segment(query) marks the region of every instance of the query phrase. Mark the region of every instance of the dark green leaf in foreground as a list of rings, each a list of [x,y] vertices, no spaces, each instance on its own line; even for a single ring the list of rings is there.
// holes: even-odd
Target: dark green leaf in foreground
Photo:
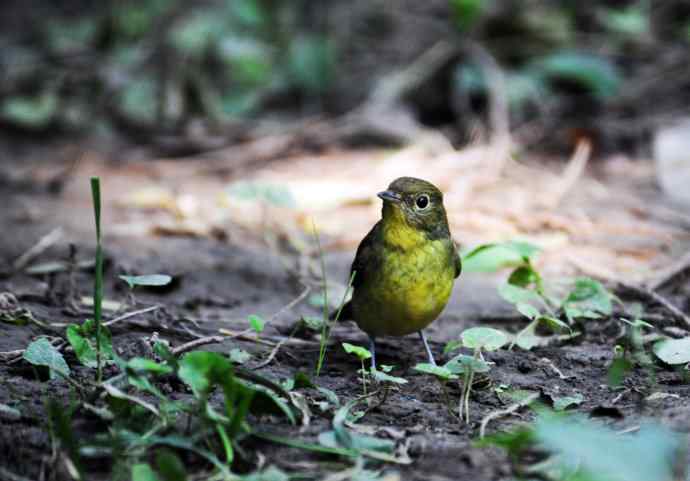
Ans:
[[[48,367],[50,370],[50,378],[54,379],[60,375],[67,377],[71,372],[61,353],[45,338],[40,338],[29,345],[23,354],[23,358],[30,363],[35,365]]]
[[[165,448],[158,449],[156,456],[156,467],[162,481],[187,481],[187,476],[186,471],[183,463],[175,453],[169,449]]]
[[[142,275],[136,276],[120,275],[119,278],[123,280],[128,284],[130,288],[134,288],[136,286],[163,286],[167,285],[172,281],[172,277],[168,275],[160,274],[154,274],[150,275]]]
[[[139,463],[132,466],[131,473],[131,477],[132,481],[162,481],[156,474],[151,467],[151,466],[145,463]]]
[[[653,348],[654,354],[660,359],[667,364],[673,365],[690,363],[690,337],[679,339],[667,339],[656,342]]]
[[[673,472],[674,461],[680,450],[681,445],[679,437],[663,427],[654,425],[644,425],[637,434],[622,436],[611,430],[587,420],[576,417],[563,417],[551,415],[544,415],[535,423],[535,436],[538,442],[550,451],[560,455],[565,462],[580,465],[580,479],[591,481],[671,481],[675,479]]]

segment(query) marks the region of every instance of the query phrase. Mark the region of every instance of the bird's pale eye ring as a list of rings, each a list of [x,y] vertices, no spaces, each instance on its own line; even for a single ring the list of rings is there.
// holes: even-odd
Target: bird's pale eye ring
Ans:
[[[430,204],[430,200],[428,195],[424,194],[417,196],[415,203],[416,207],[420,210],[423,210],[427,208]]]

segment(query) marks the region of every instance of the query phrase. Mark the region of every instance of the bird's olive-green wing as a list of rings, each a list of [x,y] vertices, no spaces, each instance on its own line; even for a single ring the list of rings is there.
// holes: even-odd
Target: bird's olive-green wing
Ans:
[[[375,241],[380,237],[381,226],[383,224],[379,220],[364,238],[359,245],[353,262],[351,266],[350,276],[355,273],[351,286],[355,289],[364,283],[369,273],[378,268],[380,261],[380,252],[381,245]]]
[[[458,278],[462,271],[462,262],[461,257],[459,254],[457,247],[453,241],[451,240],[453,254],[455,265],[455,278]]]

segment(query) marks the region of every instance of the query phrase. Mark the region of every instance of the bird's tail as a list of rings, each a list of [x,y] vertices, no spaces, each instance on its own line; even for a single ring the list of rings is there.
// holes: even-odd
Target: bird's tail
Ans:
[[[338,321],[353,320],[353,316],[351,304],[351,301],[349,301],[344,304],[340,310],[340,314],[338,317],[338,308],[330,313],[329,318],[331,320],[335,320],[337,315]]]

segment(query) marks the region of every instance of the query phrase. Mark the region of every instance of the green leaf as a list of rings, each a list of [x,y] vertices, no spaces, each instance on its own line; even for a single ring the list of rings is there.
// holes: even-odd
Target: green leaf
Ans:
[[[614,63],[606,59],[592,54],[569,51],[563,51],[548,56],[536,63],[533,67],[548,79],[562,79],[572,81],[589,90],[596,96],[605,99],[615,95],[619,90],[622,83],[622,78]]]
[[[516,303],[516,309],[523,315],[532,320],[540,316],[540,311],[530,304],[524,303]]]
[[[154,274],[150,275],[142,275],[136,276],[120,275],[119,278],[123,280],[128,284],[130,288],[134,288],[136,286],[163,286],[167,285],[172,281],[172,277],[168,275],[158,274]]]
[[[371,373],[374,378],[375,379],[380,382],[388,382],[398,384],[405,384],[409,381],[401,377],[396,377],[388,374],[382,371],[375,369],[371,369]]]
[[[161,475],[162,481],[187,481],[187,474],[184,465],[177,455],[172,451],[162,447],[156,454],[156,465],[158,473]]]
[[[484,327],[473,327],[462,332],[461,337],[464,346],[471,349],[483,349],[487,351],[493,351],[499,349],[508,342],[508,336],[500,330]]]
[[[294,85],[310,93],[321,93],[326,91],[330,86],[334,78],[336,63],[335,45],[328,37],[320,35],[302,35],[293,38],[289,46],[288,57],[288,69],[291,75],[291,79]]]
[[[667,339],[656,342],[653,347],[654,354],[666,364],[674,365],[690,363],[690,337],[678,339]]]
[[[212,352],[200,351],[195,351],[187,354],[179,361],[179,368],[178,375],[182,381],[186,383],[192,390],[197,397],[204,397],[208,395],[214,385],[224,383],[229,379],[233,378],[233,371],[230,362],[220,354]]]
[[[520,303],[525,304],[534,301],[539,300],[539,296],[534,291],[509,284],[504,284],[498,287],[498,292],[501,297],[509,303],[516,304]]]
[[[553,402],[553,406],[555,411],[562,411],[572,406],[578,405],[582,403],[584,399],[582,395],[578,393],[571,396],[557,397],[551,396]]]
[[[610,387],[619,387],[625,379],[626,374],[632,370],[634,366],[631,361],[622,356],[614,358],[614,359],[609,367],[607,374],[607,381]]]
[[[450,340],[445,346],[443,352],[444,355],[449,353],[462,347],[463,347],[463,344],[461,340]]]
[[[165,364],[158,363],[150,359],[138,357],[136,357],[129,360],[126,365],[128,369],[130,369],[136,372],[146,372],[154,374],[167,374],[173,372],[173,369],[169,366]]]
[[[140,463],[132,466],[131,475],[132,481],[162,481],[156,474],[151,467],[151,466],[145,463]]]
[[[0,108],[0,116],[11,122],[21,126],[32,128],[42,128],[46,127],[51,123],[58,111],[59,103],[57,94],[51,91],[47,90],[33,97],[9,97]]]
[[[527,265],[519,267],[512,272],[508,280],[508,284],[514,285],[520,287],[527,287],[530,285],[538,285],[541,280],[539,273],[534,270],[531,265]]]
[[[290,481],[290,476],[276,467],[271,465],[264,469],[265,470],[255,472],[244,476],[238,477],[238,481]]]
[[[607,29],[615,33],[631,37],[639,37],[648,33],[650,27],[649,18],[645,10],[638,4],[634,4],[622,9],[607,9],[602,12],[601,19]]]
[[[614,308],[612,302],[613,296],[600,282],[589,278],[583,277],[576,279],[573,288],[563,303],[564,307],[577,307],[582,311],[593,310],[609,316]]]
[[[170,31],[170,40],[174,48],[188,56],[200,58],[213,42],[218,40],[226,29],[226,23],[224,17],[216,11],[209,9],[198,8],[193,10],[191,14],[183,16],[173,27]]]
[[[41,338],[29,344],[23,355],[23,359],[34,365],[48,367],[50,371],[50,379],[58,378],[58,374],[67,377],[70,375],[70,370],[61,353],[45,338]]]
[[[546,323],[549,327],[555,331],[566,330],[570,330],[570,326],[564,322],[552,316],[541,316],[538,318],[540,322]]]
[[[488,10],[492,2],[485,0],[451,0],[450,4],[453,14],[455,23],[461,31],[465,31],[477,22],[484,12]]]
[[[289,188],[285,187],[284,185],[268,183],[256,181],[239,181],[232,184],[226,189],[228,196],[243,201],[255,201],[262,202],[276,206],[291,208],[296,206],[296,200]]]
[[[93,319],[87,319],[81,325],[71,324],[66,328],[66,336],[76,355],[79,360],[84,366],[92,368],[97,367],[97,346],[96,333],[97,329],[96,324]],[[112,340],[110,332],[105,326],[101,326],[100,334],[101,362],[111,360],[115,358],[112,346]]]
[[[536,335],[536,328],[539,322],[540,321],[533,321],[515,336],[514,342],[521,348],[525,350],[530,350],[535,347],[542,345],[546,343],[546,339],[544,337]]]
[[[156,122],[158,113],[158,101],[159,97],[157,81],[153,76],[139,76],[128,81],[119,95],[119,101],[118,105],[123,114],[136,122],[148,124],[152,124]]]
[[[255,332],[259,334],[264,331],[266,321],[258,315],[253,314],[248,316],[248,320],[250,325]]]
[[[415,370],[426,374],[431,374],[442,380],[458,379],[458,377],[454,374],[446,367],[438,366],[428,363],[419,363],[413,367]]]
[[[462,259],[464,272],[494,272],[507,267],[519,267],[525,265],[539,250],[539,248],[528,243],[514,241],[498,244],[487,244],[481,245],[464,255]]]
[[[481,359],[475,358],[472,356],[460,354],[447,362],[443,367],[447,369],[454,374],[462,374],[466,372],[470,369],[478,373],[490,372],[490,368],[488,364]]]
[[[666,428],[654,425],[643,425],[637,434],[622,436],[612,430],[579,417],[566,417],[550,415],[542,415],[535,424],[535,437],[542,446],[553,453],[560,454],[560,459],[566,461],[572,466],[579,466],[577,479],[584,479],[594,481],[669,481],[676,478],[673,471],[681,443],[680,437]]]
[[[251,358],[251,354],[244,350],[239,348],[232,348],[229,354],[230,360],[235,364],[243,364],[247,362]]]
[[[347,353],[356,355],[361,361],[372,358],[370,351],[365,348],[347,343],[342,343],[342,346]]]

